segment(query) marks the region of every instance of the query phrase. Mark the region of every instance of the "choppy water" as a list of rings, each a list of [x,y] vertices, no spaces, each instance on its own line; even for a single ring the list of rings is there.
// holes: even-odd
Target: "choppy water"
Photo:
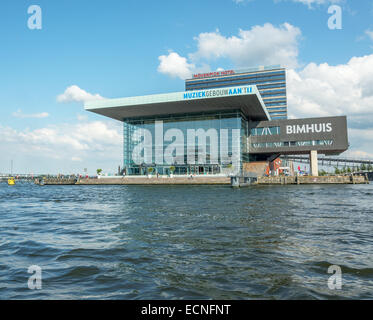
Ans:
[[[11,188],[2,182],[0,186],[0,299],[253,299],[330,299],[340,298],[373,299],[373,185],[318,186],[273,186],[245,188],[236,190],[223,186],[49,186],[41,187],[22,183]],[[32,264],[42,267],[42,290],[29,290],[27,283],[29,276],[27,270]],[[327,283],[330,274],[326,272],[330,265],[339,265],[342,269],[342,290],[329,290]]]

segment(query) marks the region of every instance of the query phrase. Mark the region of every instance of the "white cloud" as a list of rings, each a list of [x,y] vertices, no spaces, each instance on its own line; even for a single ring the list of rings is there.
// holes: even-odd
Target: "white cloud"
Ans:
[[[76,85],[72,85],[67,88],[64,93],[57,96],[57,101],[60,102],[84,102],[93,100],[97,100],[104,99],[103,97],[98,94],[91,94],[84,90],[80,88]]]
[[[49,117],[49,114],[46,112],[31,114],[24,114],[20,109],[15,112],[12,113],[13,116],[17,118],[44,118]]]
[[[308,7],[312,7],[312,5],[317,4],[315,5],[330,4],[340,3],[344,0],[293,0],[291,1],[296,2],[304,4],[308,6]]]
[[[373,138],[373,127],[365,129],[357,128],[351,128],[349,132],[350,136],[354,138],[357,138],[363,143],[371,142]],[[372,149],[371,151],[373,151]]]
[[[287,76],[288,84],[288,101],[290,113],[297,117],[337,115],[346,114],[357,117],[362,116],[373,115],[373,55],[359,57],[353,57],[347,64],[334,66],[325,63],[318,65],[314,63],[310,63],[302,70],[298,72],[290,69]]]
[[[159,72],[183,79],[190,77],[192,73],[196,73],[199,70],[208,72],[210,68],[208,64],[217,59],[229,59],[237,68],[250,66],[281,64],[288,67],[297,67],[298,49],[298,44],[301,34],[300,29],[286,22],[278,27],[266,22],[263,26],[256,25],[249,30],[239,30],[238,35],[226,36],[222,35],[218,29],[214,32],[201,33],[193,39],[197,42],[197,51],[188,55],[188,59],[175,52],[171,52],[166,56],[164,55],[159,57],[160,63],[158,70]]]
[[[363,159],[373,159],[373,127],[371,127],[366,129],[362,128],[349,128],[348,133],[350,143],[350,147],[348,151],[343,155],[350,158]]]
[[[324,4],[328,4],[341,3],[345,1],[343,0],[291,0],[294,2],[299,2],[304,4],[308,6],[308,7],[312,7],[313,4],[318,4],[316,5]]]
[[[90,167],[93,174],[98,167],[104,167],[108,171],[115,172],[118,166],[122,161],[121,157],[122,151],[122,140],[121,123],[116,121],[97,121],[72,124],[60,124],[32,130],[27,129],[19,130],[9,127],[0,126],[0,153],[12,159],[17,159],[19,170],[25,173],[29,170],[54,173],[62,172],[69,173],[82,169],[79,163],[83,162],[85,167]],[[6,157],[0,158],[0,171],[6,171],[7,166]]]
[[[224,58],[230,59],[237,67],[243,67],[259,65],[282,64],[291,67],[297,67],[298,47],[298,42],[301,32],[299,28],[295,27],[288,23],[284,23],[277,28],[268,22],[262,26],[257,25],[248,30],[244,30],[240,29],[237,36],[225,37],[218,31],[207,33],[202,33],[194,39],[197,41],[198,51],[190,55],[192,60]]]
[[[303,69],[299,71],[289,70],[287,74],[287,87],[288,105],[290,117],[295,118],[324,116],[347,115],[347,119],[349,128],[349,138],[351,145],[350,150],[343,156],[350,156],[357,157],[361,156],[373,158],[373,54],[361,57],[353,57],[345,64],[333,66],[326,63],[320,64],[310,63]]]
[[[163,55],[159,57],[160,63],[157,70],[161,73],[168,75],[172,77],[178,77],[184,79],[191,77],[192,73],[196,65],[188,63],[186,58],[181,56],[175,52],[170,51],[168,55]]]
[[[373,30],[366,30],[365,33],[373,42]]]
[[[300,3],[308,6],[310,9],[313,8],[313,5],[322,5],[335,4],[342,3],[346,0],[274,0],[275,3],[279,2],[290,1],[297,3]],[[246,2],[254,1],[252,0],[234,0],[232,1],[238,4]]]
[[[345,157],[355,159],[366,159],[370,160],[373,159],[373,152],[367,152],[359,150],[349,150],[344,153],[344,155]]]
[[[77,120],[80,121],[84,121],[88,120],[88,116],[87,115],[77,114]]]

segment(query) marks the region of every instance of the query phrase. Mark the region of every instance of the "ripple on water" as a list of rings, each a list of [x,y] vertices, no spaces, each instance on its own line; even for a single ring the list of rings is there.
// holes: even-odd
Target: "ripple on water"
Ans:
[[[25,184],[10,189],[6,184],[0,184],[0,294],[1,298],[36,299],[256,299],[373,299],[373,249],[371,245],[373,225],[371,198],[373,190],[372,185],[326,186],[269,186],[235,189],[219,186],[156,186],[152,187],[132,186],[52,186],[43,188]],[[43,289],[39,292],[31,292],[27,289],[28,267],[35,264],[43,269]],[[331,292],[327,285],[329,265],[341,266],[345,288],[338,292]]]

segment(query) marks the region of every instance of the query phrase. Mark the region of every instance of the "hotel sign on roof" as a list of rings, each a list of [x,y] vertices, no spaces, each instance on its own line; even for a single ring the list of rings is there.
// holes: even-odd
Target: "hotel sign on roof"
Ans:
[[[195,74],[193,75],[193,79],[202,78],[207,78],[220,76],[236,74],[234,70],[225,70],[223,71],[219,71],[207,73],[203,73]]]

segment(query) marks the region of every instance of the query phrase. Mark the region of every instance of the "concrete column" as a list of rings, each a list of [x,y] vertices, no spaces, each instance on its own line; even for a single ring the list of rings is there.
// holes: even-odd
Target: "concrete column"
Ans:
[[[318,162],[317,157],[318,153],[317,150],[311,150],[310,153],[310,162],[311,176],[318,176]]]

